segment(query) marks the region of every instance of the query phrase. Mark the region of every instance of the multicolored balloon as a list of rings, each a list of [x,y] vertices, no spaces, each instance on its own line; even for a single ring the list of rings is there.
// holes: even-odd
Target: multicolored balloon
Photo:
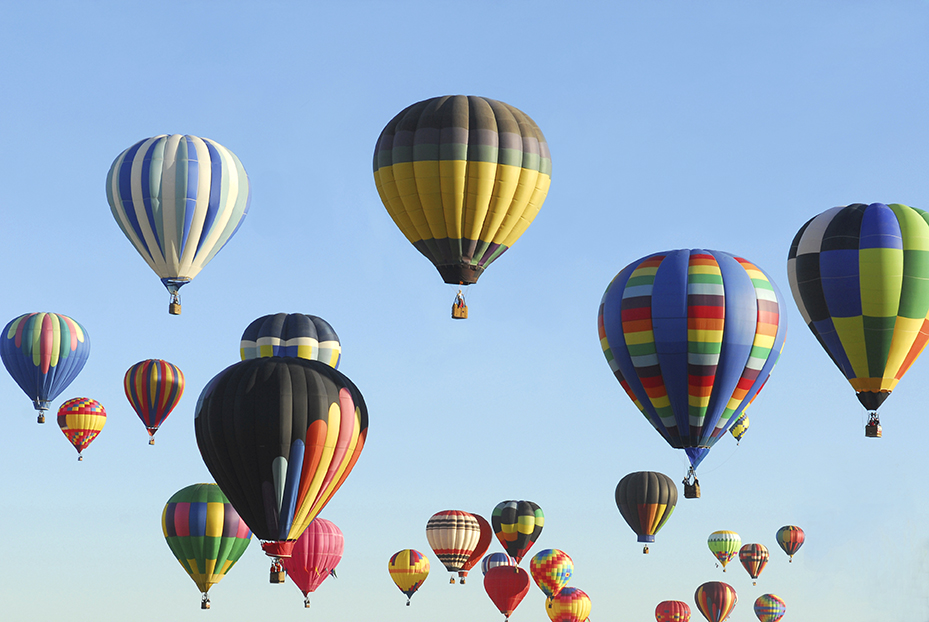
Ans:
[[[461,584],[465,583],[467,571],[463,569],[464,564],[471,558],[478,544],[481,534],[480,524],[472,514],[459,510],[447,510],[436,513],[427,521],[426,530],[427,539],[435,554],[449,572],[463,574],[460,579]],[[456,583],[453,575],[450,579],[451,584]]]
[[[708,547],[722,566],[724,572],[727,564],[738,555],[742,544],[740,536],[735,531],[721,530],[710,534],[707,541]]]
[[[647,471],[630,473],[621,479],[615,490],[615,500],[619,511],[630,527],[638,536],[638,542],[648,543],[654,542],[656,533],[661,529],[670,517],[676,505],[677,491],[675,484],[669,477],[661,473]],[[642,553],[648,553],[647,543]]]
[[[499,566],[517,566],[516,561],[506,553],[496,552],[484,557],[481,564],[482,572],[485,576],[489,569]]]
[[[756,599],[753,608],[756,616],[760,622],[777,622],[786,614],[786,605],[781,598],[773,594],[764,594]]]
[[[82,453],[99,434],[102,430],[106,421],[106,411],[100,403],[93,399],[80,397],[71,399],[62,404],[59,408],[57,416],[58,425],[68,440],[75,448],[79,455],[78,460],[83,461]]]
[[[405,549],[396,553],[390,558],[388,569],[391,577],[397,586],[408,598],[406,605],[409,606],[412,596],[419,588],[428,576],[430,567],[429,559],[417,550],[411,549]]]
[[[558,549],[545,549],[533,556],[530,561],[530,572],[534,581],[548,598],[558,594],[571,578],[574,568],[573,561],[567,553]]]
[[[505,103],[482,97],[457,95],[432,98],[409,106],[394,117],[379,135],[373,158],[374,178],[381,199],[395,223],[410,242],[433,263],[447,284],[474,284],[486,268],[509,248],[531,224],[547,195],[551,177],[551,159],[546,141],[535,122],[519,110]]]
[[[729,616],[738,602],[736,591],[729,585],[722,582],[708,582],[699,586],[695,592],[694,598],[698,609],[708,622],[721,622]]]
[[[277,559],[289,556],[296,541],[348,477],[364,446],[368,424],[367,410],[361,393],[346,376],[324,363],[298,358],[269,357],[242,361],[223,370],[208,383],[198,401],[194,421],[197,443],[204,462],[239,513],[262,543],[262,547],[272,559],[272,582],[278,582]]]
[[[245,551],[250,541],[251,533],[217,485],[213,484],[194,484],[178,491],[169,499],[163,511],[162,520],[163,533],[169,547],[184,569],[202,592],[201,608],[210,609],[209,589],[223,578]]]
[[[484,577],[484,584],[485,590],[499,611],[505,615],[505,621],[509,618],[529,591],[530,584],[529,573],[517,566],[497,566],[488,570]]]
[[[777,532],[776,537],[779,546],[789,557],[789,561],[792,562],[792,558],[803,544],[805,540],[805,536],[804,532],[800,527],[791,525],[781,527]]]
[[[294,357],[320,361],[337,369],[341,358],[341,345],[337,334],[329,323],[314,315],[278,313],[261,317],[250,323],[243,333],[240,344],[240,352],[241,360],[271,356]]]
[[[753,585],[756,585],[755,579],[760,575],[767,563],[769,558],[769,554],[768,550],[764,545],[756,543],[744,544],[739,551],[739,558],[741,563],[753,580]]]
[[[655,611],[656,622],[689,622],[691,615],[691,610],[687,603],[680,601],[668,600],[670,601],[664,601],[658,604]]]
[[[539,536],[544,525],[544,515],[540,507],[535,502],[520,500],[507,500],[499,503],[493,510],[491,521],[492,527],[496,536],[506,552],[519,564],[523,557]]]
[[[77,377],[89,357],[90,343],[88,332],[77,322],[66,315],[50,313],[28,313],[15,318],[5,326],[0,342],[0,355],[5,367],[39,412],[37,419],[39,424],[45,422],[45,412],[51,407],[51,402]]]
[[[161,359],[148,359],[135,364],[128,369],[124,377],[124,389],[127,398],[148,432],[150,445],[154,445],[154,435],[179,402],[183,395],[185,384],[184,374],[177,366]]]
[[[730,432],[735,439],[740,442],[749,428],[750,423],[746,413],[744,411],[736,420],[730,429]]]
[[[598,318],[601,345],[611,369],[631,400],[672,447],[684,450],[694,470],[764,385],[780,354],[786,333],[786,316],[783,299],[773,281],[762,270],[744,258],[717,251],[683,249],[649,255],[626,266],[611,282],[601,300]]]
[[[929,338],[929,264],[922,259],[929,249],[929,212],[899,204],[857,204],[832,208],[817,215],[804,224],[793,239],[788,256],[788,276],[794,299],[806,324],[854,389],[861,404],[877,419],[877,411],[923,350]]]
[[[160,135],[137,142],[114,159],[107,176],[106,193],[112,213],[122,231],[150,267],[161,279],[171,296],[170,313],[181,314],[178,289],[192,280],[237,231],[248,211],[250,196],[249,179],[242,164],[232,152],[213,140],[187,135]]]
[[[340,529],[332,522],[317,516],[297,540],[290,556],[281,560],[283,566],[289,577],[301,591],[305,598],[304,603],[306,608],[310,607],[309,594],[315,591],[329,575],[335,576],[335,570],[342,558],[344,550],[344,536]]]
[[[591,609],[591,601],[587,594],[578,588],[572,587],[565,587],[556,594],[546,599],[546,611],[551,622],[584,622],[588,619]]]

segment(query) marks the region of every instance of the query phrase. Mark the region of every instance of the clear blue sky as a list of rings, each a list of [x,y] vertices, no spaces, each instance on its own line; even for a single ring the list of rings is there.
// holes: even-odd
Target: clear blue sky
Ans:
[[[547,522],[535,549],[562,548],[575,559],[574,585],[591,595],[593,620],[650,620],[659,600],[692,600],[695,587],[708,580],[727,580],[741,596],[731,620],[753,620],[752,602],[769,591],[786,600],[790,622],[836,619],[858,622],[929,619],[929,502],[924,492],[927,358],[917,362],[882,409],[883,440],[863,438],[864,413],[851,389],[805,327],[789,294],[785,262],[791,238],[807,218],[836,205],[890,201],[928,208],[929,6],[924,2],[666,0],[662,2],[559,3],[555,2],[36,2],[7,4],[0,26],[0,214],[3,224],[1,322],[34,310],[69,314],[88,328],[93,344],[88,365],[59,401],[85,395],[105,404],[109,423],[80,463],[53,421],[38,427],[31,404],[5,372],[0,375],[3,427],[0,439],[0,610],[4,619],[157,621],[286,619],[468,622],[499,619],[476,574],[467,585],[451,587],[425,539],[425,521],[439,509],[463,509],[487,515],[503,499],[532,499],[544,509]],[[369,441],[351,477],[322,514],[342,528],[347,545],[337,580],[326,580],[306,613],[296,587],[267,584],[267,561],[256,542],[212,593],[213,610],[200,612],[197,589],[171,554],[160,531],[161,508],[177,489],[210,478],[196,447],[191,420],[197,395],[208,380],[237,359],[240,333],[254,317],[281,311],[318,314],[334,325],[343,343],[342,371],[362,390],[370,410]],[[704,498],[681,501],[647,557],[613,504],[614,485],[629,471],[656,470],[681,480],[687,462],[647,424],[614,380],[599,348],[595,314],[604,288],[624,265],[651,252],[691,246],[741,253],[767,271],[788,298],[790,326],[782,359],[750,411],[751,429],[739,447],[728,436],[715,446],[699,469]],[[505,101],[530,114],[547,136],[553,159],[552,189],[537,219],[520,241],[470,289],[471,320],[455,323],[447,316],[454,292],[396,229],[376,195],[371,155],[380,129],[405,105],[442,94],[476,94]],[[183,293],[183,316],[167,316],[165,290],[120,232],[105,201],[104,180],[112,159],[137,140],[165,132],[211,137],[238,154],[254,187],[250,213],[236,236]],[[122,391],[122,377],[129,365],[146,358],[170,359],[185,371],[188,391],[152,446]],[[755,586],[737,563],[722,575],[705,543],[708,533],[727,528],[770,548],[773,558]],[[389,555],[408,546],[429,554],[434,570],[409,607],[387,575]],[[773,535],[785,523],[803,526],[808,541],[790,565]],[[512,622],[545,621],[543,595],[534,585]]]

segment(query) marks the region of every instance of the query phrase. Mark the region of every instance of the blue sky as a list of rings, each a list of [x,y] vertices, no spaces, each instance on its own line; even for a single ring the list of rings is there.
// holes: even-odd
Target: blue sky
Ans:
[[[572,584],[591,595],[591,619],[649,620],[661,599],[687,600],[703,581],[726,580],[741,597],[731,620],[752,620],[753,599],[770,591],[787,601],[787,621],[842,618],[854,622],[929,618],[929,503],[921,489],[926,459],[922,430],[929,362],[918,360],[882,409],[883,440],[863,438],[865,415],[851,389],[806,329],[789,294],[785,261],[792,236],[809,217],[838,204],[882,202],[927,207],[929,8],[925,2],[665,2],[567,3],[548,2],[347,2],[316,5],[295,2],[21,3],[6,7],[0,26],[0,170],[4,281],[1,321],[35,310],[70,314],[87,328],[93,343],[87,367],[61,398],[92,396],[107,407],[108,424],[80,463],[53,421],[38,427],[30,403],[10,378],[0,374],[4,432],[0,437],[0,598],[5,617],[34,619],[243,620],[308,616],[328,620],[493,620],[498,616],[476,573],[467,585],[450,587],[425,538],[425,522],[437,510],[462,509],[487,515],[503,499],[532,499],[546,511],[546,525],[534,549],[563,548],[576,562]],[[346,549],[337,580],[326,580],[306,613],[296,587],[267,584],[267,560],[255,543],[212,593],[213,611],[201,613],[196,588],[170,553],[159,528],[162,507],[175,490],[210,478],[196,447],[191,420],[197,395],[208,380],[237,359],[240,333],[255,317],[276,312],[306,312],[327,318],[343,341],[342,371],[362,390],[370,410],[369,441],[351,477],[322,514],[345,532]],[[654,432],[616,383],[599,349],[596,310],[608,282],[625,264],[652,252],[693,246],[742,254],[768,272],[787,297],[789,328],[784,355],[750,411],[751,429],[740,445],[723,438],[700,466],[701,500],[683,500],[646,557],[612,501],[617,481],[632,470],[658,470],[680,481],[687,461]],[[454,323],[447,315],[454,291],[402,236],[379,201],[370,167],[379,130],[403,107],[428,97],[462,93],[498,98],[527,112],[543,129],[554,160],[551,191],[535,223],[469,292],[471,319]],[[237,153],[254,188],[251,209],[238,233],[183,293],[183,316],[167,316],[165,290],[120,232],[105,201],[104,178],[112,160],[135,141],[164,132],[210,137]],[[188,391],[152,446],[121,390],[124,370],[146,357],[171,360],[185,371]],[[771,548],[772,559],[755,586],[739,565],[716,569],[705,538],[720,528]],[[418,548],[433,559],[432,574],[409,607],[386,573],[389,555],[403,548]],[[808,540],[790,565],[773,535],[785,523],[803,526]],[[534,586],[512,621],[545,620],[542,593]]]

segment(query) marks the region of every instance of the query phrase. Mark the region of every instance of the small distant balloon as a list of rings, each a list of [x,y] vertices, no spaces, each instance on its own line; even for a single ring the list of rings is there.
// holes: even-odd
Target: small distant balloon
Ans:
[[[544,525],[544,514],[539,506],[535,502],[520,500],[501,501],[494,509],[492,514],[491,523],[496,536],[506,552],[519,564],[523,557],[539,536]]]
[[[484,557],[481,564],[482,572],[485,576],[489,569],[499,566],[515,566],[516,564],[515,560],[506,553],[496,552]]]
[[[671,516],[675,507],[677,499],[676,485],[668,476],[657,472],[644,471],[631,473],[621,479],[615,490],[615,501],[621,514],[629,526],[638,536],[638,542],[643,543],[655,542],[655,536]],[[643,549],[643,553],[648,553],[647,543]]]
[[[499,566],[489,569],[484,576],[484,584],[485,590],[499,611],[504,615],[507,621],[529,591],[530,583],[529,573],[517,566]]]
[[[282,565],[288,576],[301,591],[305,597],[304,602],[305,607],[310,608],[309,594],[315,591],[329,575],[334,575],[337,566],[342,558],[344,550],[344,537],[342,531],[332,522],[317,516],[311,523],[295,543],[291,556],[281,559]]]
[[[779,546],[789,557],[789,561],[792,562],[792,558],[803,544],[805,540],[805,535],[803,530],[797,526],[789,525],[780,528],[775,535]]]
[[[669,600],[659,603],[655,611],[656,622],[689,622],[691,615],[691,610],[688,604],[682,601]]]
[[[250,323],[243,333],[240,342],[240,352],[241,360],[274,356],[302,358],[310,360],[317,360],[337,369],[341,358],[341,345],[337,334],[329,323],[317,316],[297,313],[291,314],[280,313],[261,317]]]
[[[179,402],[183,395],[185,384],[184,374],[176,365],[160,359],[148,359],[132,365],[127,371],[124,377],[124,390],[127,398],[148,432],[150,445],[154,445],[154,435]]]
[[[546,598],[546,611],[551,622],[584,622],[588,619],[591,609],[591,602],[589,597],[584,591],[574,587],[564,587],[556,595]]]
[[[388,568],[391,577],[397,586],[408,598],[407,607],[413,595],[421,586],[429,574],[430,564],[429,559],[420,552],[413,549],[405,549],[396,553],[390,558]]]
[[[733,531],[725,530],[720,530],[710,534],[707,541],[708,547],[721,565],[724,573],[727,564],[733,559],[738,556],[742,543],[739,534]]]
[[[459,573],[463,572],[460,581],[464,584],[467,571],[462,569],[474,552],[480,539],[481,532],[480,525],[475,517],[470,513],[459,510],[445,510],[435,514],[427,521],[426,528],[427,540],[437,557],[449,572]],[[456,583],[453,575],[450,579],[451,584]]]
[[[698,609],[708,622],[721,622],[730,616],[738,601],[736,591],[728,584],[714,581],[705,583],[699,586],[695,592],[694,598]]]
[[[530,571],[532,578],[545,595],[549,597],[556,595],[563,589],[570,579],[573,573],[574,567],[573,561],[569,555],[560,549],[545,549],[535,554],[530,561]]]
[[[760,622],[777,622],[786,614],[786,604],[781,598],[773,594],[764,594],[756,599],[753,608],[756,616]]]
[[[768,562],[769,556],[768,550],[764,545],[756,543],[744,544],[739,551],[739,558],[741,563],[753,580],[753,585],[757,584],[754,580],[758,578]]]
[[[83,460],[82,453],[99,434],[102,430],[106,421],[106,411],[100,403],[93,399],[80,397],[68,400],[59,407],[57,418],[58,425],[70,443],[74,446],[78,453],[78,461]]]

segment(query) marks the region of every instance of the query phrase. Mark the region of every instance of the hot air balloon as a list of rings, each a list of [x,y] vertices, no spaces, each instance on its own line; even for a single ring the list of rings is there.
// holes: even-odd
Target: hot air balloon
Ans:
[[[786,605],[781,598],[773,594],[764,594],[756,599],[753,608],[756,616],[760,622],[777,622],[786,614]]]
[[[309,594],[317,589],[329,575],[335,575],[335,569],[342,558],[344,547],[344,537],[340,529],[330,521],[317,517],[311,523],[295,543],[291,556],[281,560],[287,574],[304,595],[305,608],[310,608]]]
[[[668,520],[674,510],[677,499],[677,490],[673,481],[667,476],[661,473],[645,471],[628,474],[620,480],[615,491],[615,501],[622,516],[638,536],[638,541],[645,543],[654,542],[656,534]],[[647,543],[643,549],[643,553],[648,553]]]
[[[429,574],[430,563],[428,558],[418,551],[411,549],[404,549],[394,554],[389,561],[389,572],[392,579],[398,587],[408,598],[406,605],[409,606],[412,595],[418,590]]]
[[[628,396],[672,447],[685,450],[691,464],[687,485],[707,452],[730,427],[761,388],[775,364],[783,346],[786,328],[783,300],[772,280],[748,260],[718,251],[684,249],[653,254],[633,262],[620,271],[607,288],[600,305],[598,323],[602,349],[613,372]],[[700,496],[695,492],[685,490],[685,496]]]
[[[82,460],[82,453],[99,434],[106,422],[106,413],[104,407],[94,399],[80,397],[68,400],[59,407],[57,418],[58,425],[68,440],[75,448],[79,454],[78,461]]]
[[[468,512],[457,510],[447,510],[436,513],[427,521],[426,534],[428,542],[440,561],[449,572],[463,572],[460,581],[464,584],[467,571],[462,570],[464,565],[472,555],[477,546],[481,533],[480,525],[475,517]],[[451,584],[456,583],[453,575],[450,579]]]
[[[538,538],[544,525],[544,515],[540,507],[535,502],[519,500],[501,501],[493,510],[491,521],[493,531],[506,552],[519,564],[525,554]]]
[[[731,435],[737,440],[737,444],[740,442],[749,428],[750,422],[744,411],[730,428]]]
[[[516,561],[506,553],[496,552],[484,557],[482,561],[482,572],[485,576],[489,569],[498,566],[516,566]]]
[[[698,609],[708,622],[721,622],[728,617],[736,605],[738,600],[736,592],[730,585],[720,582],[708,582],[699,586],[695,592],[694,598]]]
[[[217,485],[213,484],[195,484],[186,487],[172,495],[163,510],[162,521],[163,534],[172,552],[202,592],[201,609],[210,609],[209,589],[221,580],[243,554],[250,541],[251,533]]]
[[[269,357],[246,360],[228,367],[209,382],[198,400],[194,421],[197,443],[205,464],[239,513],[262,543],[263,550],[272,558],[272,583],[283,581],[279,559],[290,555],[295,542],[348,477],[364,446],[368,423],[367,410],[361,393],[346,376],[324,363],[298,358]]]
[[[124,151],[114,161],[107,175],[106,192],[111,211],[120,228],[152,270],[158,275],[170,294],[169,313],[176,315],[181,313],[179,289],[192,280],[237,231],[248,211],[250,196],[248,177],[240,161],[231,151],[210,139],[175,134],[157,136],[140,141]]]
[[[805,540],[805,535],[802,529],[797,526],[789,525],[780,528],[776,533],[776,537],[778,544],[789,557],[789,561],[792,562],[792,558],[803,544]]]
[[[509,248],[534,220],[548,192],[551,175],[551,159],[546,141],[535,122],[519,110],[505,103],[481,97],[459,95],[438,97],[419,102],[404,109],[389,122],[378,139],[373,158],[374,178],[381,199],[396,224],[411,243],[433,263],[446,283],[468,285],[476,282],[486,268]],[[467,308],[462,297],[453,307],[453,317],[467,318]]]
[[[591,609],[591,600],[585,592],[575,587],[565,587],[553,596],[549,596],[546,600],[547,605],[546,610],[548,616],[552,622],[584,622],[588,619]]]
[[[571,557],[566,553],[558,549],[545,549],[533,556],[530,561],[530,572],[534,581],[548,598],[558,594],[568,582],[573,573],[574,566]]]
[[[175,365],[161,359],[148,359],[135,364],[128,369],[124,377],[124,388],[127,398],[148,432],[150,445],[154,445],[154,435],[164,421],[177,405],[183,395],[185,383],[183,372]]]
[[[341,348],[338,336],[330,324],[321,318],[313,315],[279,313],[261,317],[250,323],[243,333],[240,345],[240,355],[242,360],[263,357],[278,356],[302,358],[320,361],[337,369],[340,361]]]
[[[479,538],[476,547],[467,560],[462,564],[462,568],[459,572],[460,582],[464,583],[467,575],[470,570],[482,560],[482,558],[488,549],[494,537],[493,530],[489,522],[481,516],[472,512],[471,514],[478,523],[480,530]]]
[[[500,566],[490,568],[484,576],[484,584],[485,590],[499,611],[505,615],[505,621],[513,613],[528,592],[530,585],[529,573],[516,566]]]
[[[38,412],[37,423],[44,423],[46,410],[50,409],[51,402],[78,376],[90,354],[90,342],[88,333],[78,322],[65,315],[50,313],[28,313],[18,317],[7,324],[0,339],[0,357],[11,376],[31,400]]]
[[[769,553],[766,547],[761,544],[754,543],[743,545],[739,552],[739,557],[740,561],[753,580],[753,585],[757,585],[755,581],[763,570],[767,563],[769,558]]]
[[[816,216],[803,225],[792,242],[788,257],[788,276],[794,299],[806,324],[854,389],[860,402],[870,414],[865,436],[878,437],[881,431],[877,410],[923,350],[929,338],[929,263],[922,261],[923,252],[929,249],[929,213],[905,205],[873,203],[835,207]]]
[[[659,603],[655,611],[656,622],[689,622],[691,615],[691,609],[686,602],[669,600]]]
[[[711,551],[723,568],[723,573],[727,564],[738,555],[742,544],[740,536],[735,531],[721,530],[710,534],[707,541],[708,546]]]

